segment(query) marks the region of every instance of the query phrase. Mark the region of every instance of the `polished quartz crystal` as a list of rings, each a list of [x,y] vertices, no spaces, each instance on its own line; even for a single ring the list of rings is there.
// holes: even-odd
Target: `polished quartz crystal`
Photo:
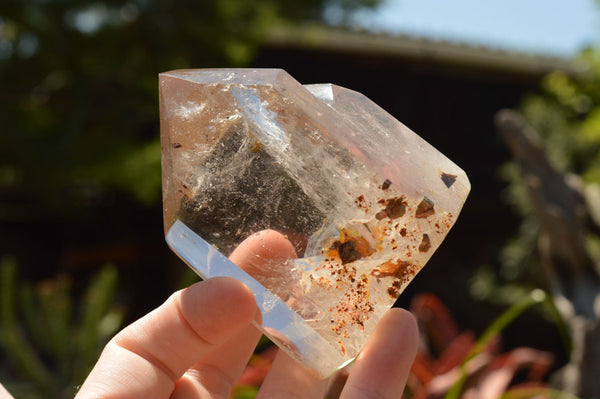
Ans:
[[[269,69],[174,70],[160,75],[160,99],[165,233],[168,246],[202,277],[229,276],[242,280],[253,292],[263,316],[260,328],[277,345],[320,377],[326,377],[352,360],[360,351],[380,318],[430,258],[456,220],[471,187],[465,173],[450,160],[362,94],[331,84],[301,85],[283,70]],[[270,263],[260,259],[259,267],[238,267],[227,258],[248,237],[267,228],[283,234],[293,245],[298,257]]]

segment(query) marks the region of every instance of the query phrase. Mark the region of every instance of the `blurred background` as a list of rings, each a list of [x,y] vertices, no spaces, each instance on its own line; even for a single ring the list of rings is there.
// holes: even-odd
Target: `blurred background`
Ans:
[[[552,357],[527,362],[545,368],[538,378],[514,371],[505,387],[528,381],[582,395],[600,395],[598,385],[586,389],[583,376],[571,388],[560,376],[565,366],[581,369],[586,362],[570,319],[579,315],[589,322],[600,348],[598,286],[600,177],[600,70],[598,46],[598,5],[592,0],[563,1],[319,0],[225,0],[213,1],[111,0],[5,0],[0,5],[0,379],[16,397],[72,397],[108,339],[116,330],[162,303],[171,292],[197,279],[165,246],[162,222],[157,74],[171,69],[214,67],[281,67],[302,83],[333,83],[364,93],[467,171],[473,188],[459,220],[440,249],[396,304],[416,310],[423,325],[423,335],[437,330],[446,335],[446,345],[429,347],[428,374],[416,373],[406,397],[434,397],[431,392],[418,396],[434,378],[453,368],[432,365],[465,331],[470,338],[454,366],[465,363],[475,341],[508,309],[540,302],[501,329],[502,343],[490,342],[490,360],[524,347]],[[536,138],[512,152],[498,131],[534,132]],[[557,256],[541,244],[555,241],[558,229],[577,242]],[[519,112],[498,122],[497,112],[509,108]],[[585,292],[584,298],[572,299],[573,291]],[[468,387],[460,385],[455,392],[458,398]],[[522,116],[532,131],[517,124]],[[588,281],[585,290],[576,289],[580,281]]]

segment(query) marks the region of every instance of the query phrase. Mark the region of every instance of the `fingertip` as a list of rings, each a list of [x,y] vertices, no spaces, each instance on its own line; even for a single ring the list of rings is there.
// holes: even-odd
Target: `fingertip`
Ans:
[[[364,357],[373,357],[373,353],[377,353],[380,361],[385,362],[389,358],[393,358],[400,354],[403,359],[407,362],[412,362],[416,354],[419,342],[419,332],[417,322],[413,314],[406,310],[401,308],[393,308],[386,312],[379,322],[373,334],[370,338],[364,350],[359,354],[359,358]]]
[[[419,338],[417,323],[413,315],[404,309],[392,308],[381,319],[365,347],[358,356],[343,393],[342,398],[353,398],[364,397],[365,393],[371,394],[375,397],[399,397],[402,393],[418,348]]]
[[[388,313],[389,320],[391,327],[388,336],[395,337],[390,342],[390,352],[398,354],[402,354],[403,361],[399,365],[402,370],[399,372],[407,377],[418,351],[420,343],[420,334],[417,320],[411,312],[401,308],[392,308]]]
[[[247,238],[230,254],[229,259],[231,261],[267,288],[274,294],[285,301],[289,296],[290,291],[293,290],[297,280],[295,273],[295,264],[289,260],[297,257],[293,244],[288,240],[286,236],[274,230],[263,230],[252,235]]]
[[[232,262],[243,268],[248,265],[262,259],[273,261],[284,260],[297,257],[293,244],[288,240],[286,236],[274,230],[268,229],[255,233],[244,240],[233,252],[229,257]]]
[[[213,324],[226,323],[242,326],[248,324],[255,318],[258,311],[254,295],[246,285],[235,279],[228,277],[216,277],[197,283],[181,291],[179,298],[179,308],[184,318],[195,328],[202,328],[204,332],[210,334],[211,331],[222,331],[225,326],[217,325],[205,326],[209,322]]]
[[[402,308],[391,308],[382,319],[383,324],[381,328],[387,330],[382,333],[386,334],[395,330],[398,336],[402,335],[404,341],[403,346],[408,346],[414,349],[415,355],[420,338],[418,324],[416,319],[412,313]],[[399,340],[394,341],[400,344]]]

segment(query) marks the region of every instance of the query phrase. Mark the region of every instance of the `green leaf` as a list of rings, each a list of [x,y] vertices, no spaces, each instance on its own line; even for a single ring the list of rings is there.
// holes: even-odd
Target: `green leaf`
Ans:
[[[21,371],[25,375],[33,382],[44,389],[48,392],[52,392],[54,385],[54,379],[51,372],[46,368],[30,343],[23,335],[17,323],[16,312],[16,297],[15,292],[17,284],[17,272],[16,259],[11,257],[5,257],[0,260],[0,319],[2,328],[0,336],[0,341],[7,356]]]
[[[82,314],[82,319],[79,326],[76,340],[78,353],[75,380],[83,380],[95,363],[102,347],[106,326],[102,324],[103,320],[109,311],[116,290],[118,277],[117,270],[114,266],[109,264],[105,266],[92,281],[85,293],[81,310]],[[114,322],[114,319],[108,322]]]
[[[233,393],[233,399],[252,399],[256,397],[259,389],[258,387],[248,386],[239,386],[237,387],[236,387]]]

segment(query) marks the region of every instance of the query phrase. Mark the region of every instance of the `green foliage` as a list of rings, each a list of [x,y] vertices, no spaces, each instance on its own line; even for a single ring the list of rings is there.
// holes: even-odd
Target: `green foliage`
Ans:
[[[73,298],[70,279],[63,275],[35,286],[27,283],[17,284],[17,263],[12,257],[4,257],[0,263],[0,351],[6,355],[6,361],[2,370],[7,375],[1,375],[1,380],[9,391],[19,398],[73,398],[77,386],[81,384],[95,363],[104,345],[121,325],[123,316],[121,311],[113,305],[117,281],[117,272],[113,266],[107,265],[95,277],[85,292],[79,305]]]
[[[521,112],[532,127],[541,137],[546,153],[553,166],[563,173],[580,178],[587,201],[588,209],[595,224],[600,226],[600,161],[600,53],[591,50],[581,55],[577,62],[583,67],[577,74],[570,74],[560,71],[553,72],[544,78],[539,91],[526,96],[520,108]],[[539,225],[523,181],[517,166],[513,163],[508,163],[501,168],[500,172],[503,179],[509,182],[505,195],[506,199],[523,219],[519,231],[507,244],[500,253],[500,259],[502,266],[498,284],[507,283],[517,283],[529,288],[545,286],[544,273],[541,269],[537,248]],[[586,246],[593,258],[600,259],[600,238],[591,231],[586,240]]]
[[[320,20],[326,6],[332,2],[346,10],[377,4],[380,0],[292,0],[284,2],[269,0],[170,1],[164,0],[121,0],[85,1],[63,0],[33,1],[7,0],[0,4],[0,105],[2,111],[2,133],[0,137],[0,192],[9,193],[8,197],[27,201],[34,208],[65,216],[63,203],[68,200],[73,206],[95,204],[106,192],[123,191],[145,204],[156,204],[160,198],[160,145],[158,139],[158,73],[171,69],[213,67],[237,67],[249,65],[258,44],[272,25],[299,20]]]
[[[252,399],[256,397],[258,393],[259,389],[258,387],[248,386],[245,386],[241,387],[236,387],[233,394],[233,399]]]
[[[580,175],[588,182],[600,183],[600,179],[596,180],[592,178],[600,166],[600,60],[596,60],[592,53],[587,53],[581,57],[588,67],[584,72],[572,76],[560,71],[553,72],[544,79],[540,93],[528,96],[522,106],[522,112],[528,121],[540,135],[544,141],[546,150],[550,160],[559,170]]]

